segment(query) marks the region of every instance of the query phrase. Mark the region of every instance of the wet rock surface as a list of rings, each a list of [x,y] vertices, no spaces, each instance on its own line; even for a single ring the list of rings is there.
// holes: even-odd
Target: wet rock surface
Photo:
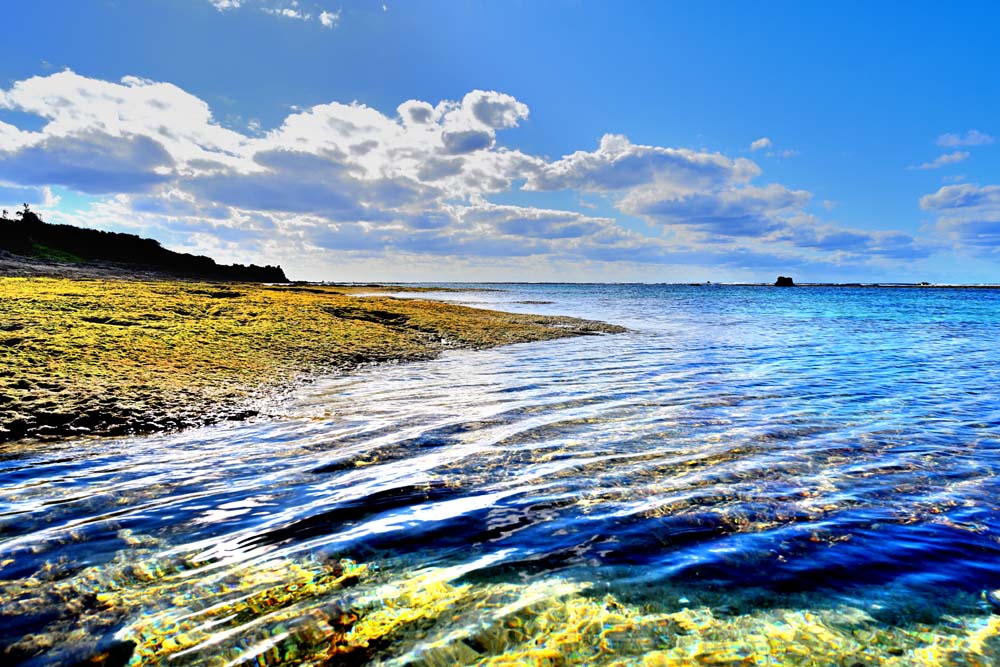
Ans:
[[[0,442],[31,438],[51,439],[97,435],[120,435],[186,428],[220,421],[251,418],[265,412],[269,400],[307,379],[367,363],[426,359],[454,347],[480,348],[570,336],[624,331],[619,327],[580,319],[509,314],[429,301],[350,296],[338,287],[287,287],[134,279],[128,280],[28,278],[0,278]]]

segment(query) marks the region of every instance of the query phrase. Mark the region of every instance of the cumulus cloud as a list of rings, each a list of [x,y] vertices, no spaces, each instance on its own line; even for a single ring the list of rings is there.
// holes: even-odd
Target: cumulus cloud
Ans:
[[[40,132],[19,132],[6,147],[23,147],[38,144],[48,139],[89,135],[98,138],[97,143],[107,143],[107,138],[142,137],[161,145],[182,169],[196,159],[235,165],[238,161],[236,156],[248,146],[249,138],[215,123],[207,103],[171,84],[154,82],[136,77],[125,77],[118,83],[88,78],[67,70],[49,76],[32,78],[17,82],[8,90],[0,91],[0,107],[37,115],[47,122]],[[0,132],[10,133],[0,126]]]
[[[446,190],[450,196],[460,197],[506,189],[513,178],[541,163],[539,159],[494,145],[498,129],[513,127],[528,114],[525,106],[510,96],[475,90],[459,102],[442,102],[437,105],[412,100],[401,105],[395,118],[361,104],[329,103],[288,115],[282,125],[260,136],[247,136],[222,127],[215,121],[207,104],[173,85],[128,77],[117,83],[86,78],[67,70],[47,77],[34,77],[0,92],[0,106],[38,115],[48,122],[39,132],[25,132],[10,124],[0,123],[0,133],[4,138],[2,158],[13,170],[19,150],[37,164],[26,172],[90,192],[98,191],[101,170],[122,173],[106,186],[109,191],[122,187],[122,180],[129,171],[136,173],[137,184],[123,186],[126,192],[163,179],[169,171],[187,179],[217,173],[248,174],[269,169],[256,157],[269,151],[282,150],[318,155],[359,179],[421,180],[421,172]],[[89,175],[60,174],[55,166],[72,162],[73,155],[84,172],[83,156],[89,152],[93,157]],[[445,162],[455,155],[474,153],[461,160]],[[40,164],[47,162],[51,175],[43,175]]]
[[[253,157],[262,170],[248,172],[230,171],[188,178],[182,186],[200,199],[249,210],[306,213],[319,215],[331,220],[386,220],[392,218],[395,209],[430,205],[440,194],[436,189],[405,177],[362,178],[345,165],[343,156],[333,153],[320,154],[287,150],[272,150],[258,153]]]
[[[505,129],[514,127],[529,116],[528,107],[512,96],[494,91],[487,91],[477,90],[467,94],[463,99],[461,106],[471,112],[472,116],[487,127],[494,129]]]
[[[269,15],[304,21],[308,21],[312,20],[312,15],[290,7],[277,8],[273,7],[262,7],[261,11]]]
[[[624,212],[644,217],[665,225],[679,225],[714,235],[760,237],[785,225],[782,214],[799,210],[809,201],[810,193],[801,190],[792,191],[776,183],[763,187],[745,187],[689,193],[678,196],[655,187],[634,190],[622,200],[621,208]]]
[[[420,180],[426,182],[433,182],[449,176],[454,176],[460,174],[464,163],[462,159],[458,158],[452,159],[447,159],[435,157],[430,157],[418,168],[417,175]]]
[[[765,156],[771,158],[789,158],[798,156],[801,152],[793,149],[784,149],[780,150],[767,150]],[[750,151],[755,152],[773,148],[773,143],[771,139],[767,137],[763,137],[753,141],[750,145]]]
[[[597,218],[570,211],[493,204],[481,202],[454,212],[465,225],[476,227],[488,227],[490,231],[505,235],[544,239],[561,239],[617,235],[615,221],[609,218]]]
[[[161,144],[149,137],[138,135],[126,135],[116,136],[95,130],[87,130],[74,135],[45,137],[40,141],[12,151],[0,151],[0,180],[14,181],[23,185],[43,185],[58,184],[86,193],[98,194],[147,191],[170,180],[172,176],[173,159]]]
[[[243,133],[222,127],[202,100],[169,83],[127,77],[116,83],[65,72],[19,81],[0,93],[0,107],[39,116],[45,124],[35,131],[0,122],[0,184],[7,196],[50,193],[53,185],[104,197],[76,220],[57,210],[57,220],[147,231],[182,248],[214,252],[227,261],[275,261],[302,256],[315,259],[329,252],[381,262],[390,257],[539,258],[565,263],[615,261],[664,265],[703,262],[734,266],[780,258],[781,266],[792,267],[797,258],[820,262],[825,254],[839,262],[918,256],[909,237],[847,229],[818,221],[805,213],[811,194],[775,183],[757,184],[762,171],[754,161],[709,151],[636,144],[623,135],[605,134],[596,149],[549,160],[505,146],[503,135],[529,119],[528,106],[507,93],[474,89],[457,100],[406,100],[388,114],[360,103],[331,102],[294,110],[276,127]],[[655,230],[652,235],[624,227],[614,218],[552,208],[492,203],[489,198],[521,186],[521,196],[558,200],[557,190],[647,221]]]
[[[132,196],[128,200],[131,210],[140,213],[154,214],[171,218],[199,218],[213,220],[225,220],[231,218],[231,211],[228,207],[214,204],[205,204],[197,200],[189,193],[176,190],[167,190],[155,196],[142,195]]]
[[[994,137],[974,129],[968,131],[964,135],[959,133],[947,133],[940,135],[937,139],[937,145],[944,147],[977,146],[991,144],[995,141]]]
[[[433,106],[426,102],[414,100],[409,100],[403,103],[397,108],[397,112],[406,124],[425,124],[431,121],[435,114],[435,110]]]
[[[341,13],[339,9],[337,12],[323,11],[319,14],[319,20],[322,26],[328,28],[334,28],[340,23]]]
[[[923,196],[919,202],[922,209],[936,215],[936,227],[944,236],[960,246],[980,253],[995,256],[1000,255],[1000,185],[991,185],[961,184],[942,187],[934,193]]]
[[[493,143],[494,137],[490,132],[481,130],[469,129],[470,130],[452,131],[446,131],[441,136],[445,151],[450,154],[459,154],[468,153],[491,147]]]
[[[316,21],[324,28],[333,29],[339,25],[341,17],[341,10],[332,11],[322,10],[316,13],[302,9],[298,0],[207,0],[211,5],[220,12],[225,13],[245,7],[255,6],[263,13],[272,16],[306,22]],[[314,9],[320,9],[314,5]]]
[[[513,181],[543,162],[537,158],[496,145],[497,129],[478,119],[484,112],[477,104],[494,100],[491,94],[473,91],[460,102],[443,101],[435,106],[423,101],[410,100],[398,106],[395,119],[364,105],[334,103],[319,105],[289,116],[280,127],[267,134],[257,146],[320,154],[339,161],[359,179],[407,179],[434,185],[443,195],[459,198],[507,190]],[[525,115],[516,111],[522,104],[514,100],[515,115],[493,109],[494,115],[487,117],[492,123],[512,126]]]
[[[939,248],[935,243],[915,238],[912,235],[897,231],[875,230],[865,230],[821,223],[806,217],[791,222],[774,235],[773,240],[786,241],[800,248],[818,250],[833,257],[860,256],[904,261],[922,259],[936,252]]]
[[[760,187],[748,185],[761,171],[751,160],[729,158],[721,154],[634,144],[622,135],[604,135],[596,152],[580,151],[544,166],[528,177],[525,188],[531,190],[566,189],[615,194],[618,209],[627,214],[642,217],[656,224],[682,227],[689,231],[729,237],[758,237],[768,234],[784,224],[782,215],[799,211],[808,201],[809,192],[794,191],[777,184]]]
[[[704,247],[713,247],[714,261],[725,262],[727,257],[744,259],[765,252],[783,252],[785,259],[798,253],[826,253],[841,261],[896,260],[922,258],[936,249],[904,233],[870,232],[822,222],[806,212],[812,193],[778,184],[755,185],[751,182],[761,174],[759,166],[747,159],[732,159],[717,153],[638,145],[619,135],[605,135],[596,151],[575,153],[548,164],[528,176],[525,189],[567,189],[609,195],[618,211],[641,218],[668,231],[673,237],[693,245],[693,249],[668,251],[657,243],[643,241],[644,249],[635,248],[632,242],[617,242],[589,252],[591,257],[607,257],[630,253],[658,262],[670,255],[675,262],[677,253],[692,257],[705,257]]]
[[[9,150],[25,144],[30,143],[32,137],[31,133],[23,131],[16,127],[0,120],[0,146]],[[4,108],[2,93],[0,90],[0,108]]]
[[[591,152],[579,151],[544,166],[528,177],[526,185],[527,190],[557,190],[572,189],[605,192],[658,182],[678,194],[706,189],[721,183],[746,182],[760,173],[759,167],[750,160],[740,158],[733,160],[719,153],[700,152],[681,148],[668,148],[633,144],[626,136],[607,134],[602,138],[598,150]]]
[[[965,151],[954,151],[954,152],[942,155],[932,161],[923,163],[919,165],[906,167],[909,170],[928,170],[937,169],[945,166],[962,162],[970,157],[970,153]]]
[[[612,219],[591,217],[568,211],[496,204],[481,201],[461,206],[445,205],[438,212],[397,219],[388,225],[343,222],[331,225],[320,225],[306,234],[310,242],[333,249],[348,249],[358,252],[383,252],[390,251],[486,257],[523,257],[532,255],[579,254],[581,248],[587,248],[598,242],[619,241],[627,237]]]
[[[972,184],[957,185],[942,187],[935,193],[923,196],[920,201],[921,208],[932,211],[953,210],[962,209],[967,210],[980,208],[985,205],[996,203],[1000,200],[1000,186],[987,186],[983,187]]]

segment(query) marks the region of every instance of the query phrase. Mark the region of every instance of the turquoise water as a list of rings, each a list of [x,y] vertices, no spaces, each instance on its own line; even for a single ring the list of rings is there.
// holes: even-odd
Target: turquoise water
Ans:
[[[504,285],[503,290],[448,293],[441,298],[514,311],[574,315],[624,324],[631,333],[450,353],[428,362],[373,367],[315,383],[271,410],[274,418],[158,436],[6,447],[0,461],[0,640],[10,664],[69,664],[98,656],[108,664],[602,664],[1000,665],[1000,623],[986,592],[1000,588],[1000,358],[1000,290],[596,285]]]

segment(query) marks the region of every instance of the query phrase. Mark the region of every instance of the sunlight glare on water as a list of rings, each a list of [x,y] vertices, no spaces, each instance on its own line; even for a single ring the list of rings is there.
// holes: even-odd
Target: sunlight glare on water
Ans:
[[[514,285],[504,291],[447,293],[442,298],[518,311],[584,316],[629,326],[628,334],[577,338],[480,351],[453,351],[433,361],[371,367],[306,386],[271,419],[156,436],[6,447],[0,461],[0,645],[15,664],[66,664],[98,657],[106,664],[246,665],[276,664],[507,665],[517,664],[698,665],[1000,665],[1000,623],[987,593],[999,588],[1000,402],[996,339],[1000,326],[1000,291],[591,285]]]

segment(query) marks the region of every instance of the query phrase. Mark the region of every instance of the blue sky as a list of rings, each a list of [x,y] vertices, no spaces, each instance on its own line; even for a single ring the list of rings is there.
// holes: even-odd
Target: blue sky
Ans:
[[[353,280],[770,280],[781,272],[803,281],[912,280],[1000,283],[1000,44],[992,33],[1000,18],[996,4],[844,3],[354,2],[326,0],[37,0],[0,7],[0,19],[23,35],[0,61],[0,202],[10,210],[27,200],[49,220],[151,235],[170,247],[209,254],[223,261],[279,263],[295,278]]]

